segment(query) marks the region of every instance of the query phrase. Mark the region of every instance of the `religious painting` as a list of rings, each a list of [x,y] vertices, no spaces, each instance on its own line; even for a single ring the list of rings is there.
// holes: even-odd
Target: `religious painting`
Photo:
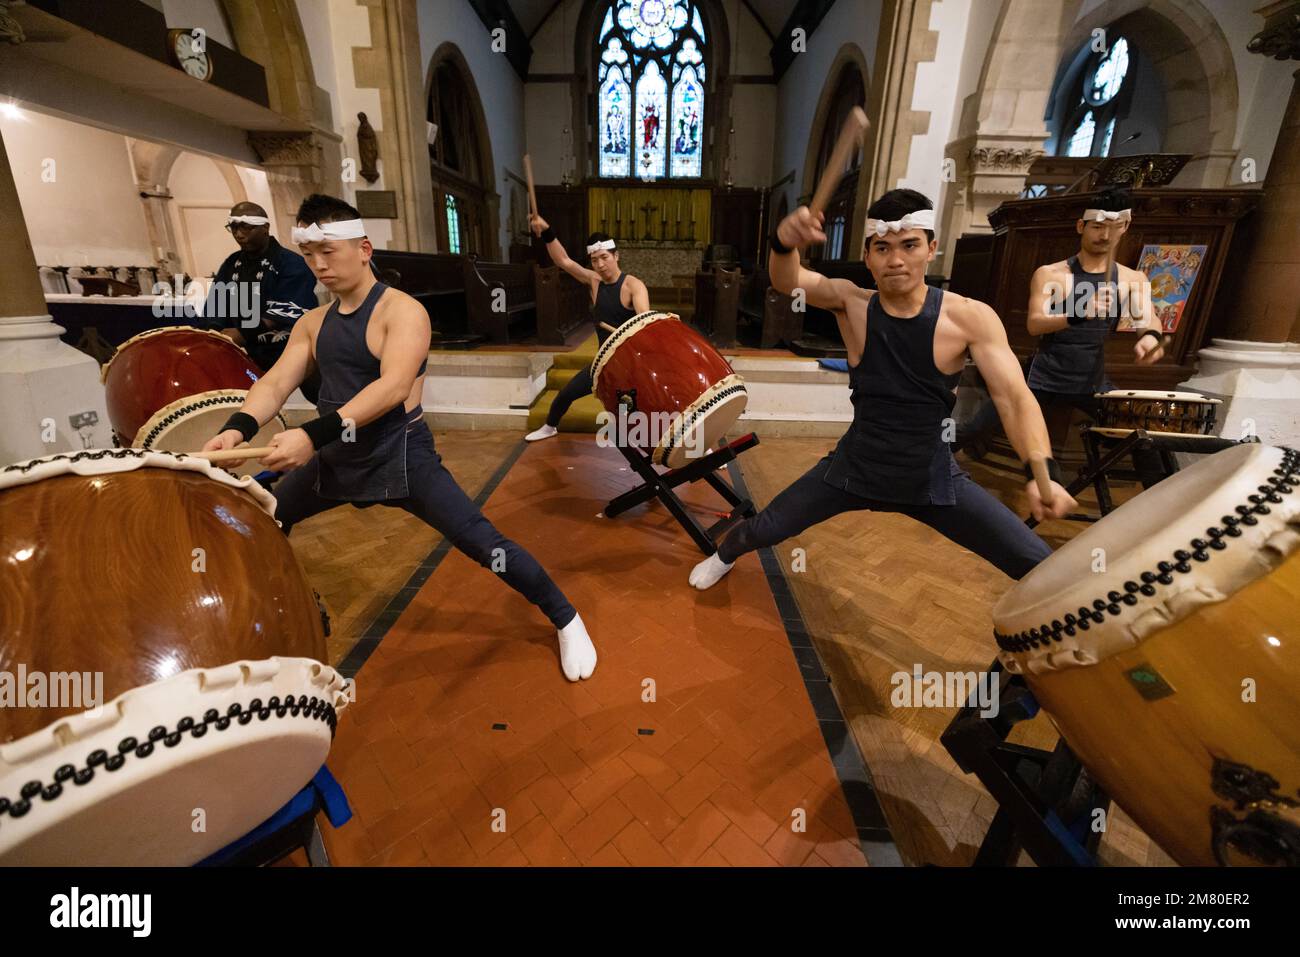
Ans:
[[[1155,313],[1165,333],[1175,333],[1206,254],[1206,245],[1176,245],[1156,244],[1143,247],[1137,268],[1148,276],[1151,286],[1151,296]],[[1133,319],[1125,318],[1117,326],[1118,331],[1131,331],[1135,326]]]

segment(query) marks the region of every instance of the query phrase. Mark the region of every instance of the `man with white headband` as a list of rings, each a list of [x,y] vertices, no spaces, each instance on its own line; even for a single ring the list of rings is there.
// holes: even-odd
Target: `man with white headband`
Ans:
[[[759,514],[734,527],[714,555],[695,566],[688,580],[697,590],[712,587],[747,552],[776,544],[842,512],[861,510],[896,512],[920,521],[1019,580],[1051,551],[1013,512],[978,485],[955,463],[948,444],[957,384],[969,352],[1005,418],[1012,443],[1024,462],[1051,451],[1041,410],[1027,386],[1000,319],[988,305],[925,284],[926,268],[936,254],[933,205],[927,197],[911,189],[894,189],[869,206],[864,260],[879,287],[872,292],[846,279],[831,279],[801,266],[797,247],[826,242],[823,214],[801,207],[780,223],[773,238],[768,270],[773,287],[788,295],[801,290],[808,303],[833,312],[845,342],[855,418],[836,448],[776,497]],[[1046,505],[1026,468],[1026,493],[1035,517],[1061,517],[1077,505],[1061,486],[1051,458],[1053,504]]]
[[[224,261],[216,273],[204,306],[204,325],[223,334],[245,348],[258,366],[264,370],[269,369],[283,352],[293,326],[304,313],[318,305],[315,278],[299,253],[284,247],[270,234],[270,221],[264,209],[255,203],[241,202],[231,208],[226,227],[240,248]],[[303,385],[303,394],[314,403],[316,395],[315,381],[310,377]]]
[[[537,214],[529,218],[533,233],[542,239],[554,264],[588,287],[592,302],[591,314],[596,326],[598,343],[603,344],[610,333],[601,323],[616,328],[627,320],[650,309],[647,287],[640,279],[622,272],[615,241],[604,232],[593,233],[588,240],[587,251],[591,268],[586,268],[571,259],[547,222]],[[524,437],[528,442],[536,441],[554,436],[564,415],[575,401],[591,393],[593,386],[591,367],[587,366],[574,375],[552,402],[545,424]]]
[[[289,472],[275,485],[276,516],[286,534],[300,521],[348,502],[363,508],[377,504],[400,507],[434,527],[469,558],[490,569],[546,614],[556,629],[563,673],[571,682],[591,677],[597,654],[580,616],[532,555],[496,530],[442,464],[420,406],[431,335],[428,312],[413,298],[378,281],[369,266],[373,250],[358,211],[340,199],[313,194],[300,207],[293,237],[316,278],[335,295],[335,302],[309,311],[294,327],[281,359],[250,389],[246,402],[204,450],[232,448],[254,437],[314,367],[320,372],[319,417],[273,437],[274,453],[261,461],[265,468]]]
[[[1131,197],[1127,190],[1113,187],[1085,200],[1075,225],[1081,243],[1074,256],[1039,267],[1031,277],[1027,318],[1027,331],[1041,339],[1028,373],[1028,384],[1043,408],[1062,405],[1077,408],[1095,422],[1100,411],[1096,394],[1114,389],[1105,370],[1105,345],[1122,317],[1133,319],[1138,337],[1132,346],[1136,364],[1148,366],[1163,357],[1162,328],[1155,314],[1148,279],[1142,272],[1114,261],[1118,245],[1132,222]],[[998,422],[996,408],[989,403],[964,427],[958,443],[968,451],[977,450]],[[1134,464],[1144,487],[1157,483],[1164,474],[1158,451],[1135,451]]]

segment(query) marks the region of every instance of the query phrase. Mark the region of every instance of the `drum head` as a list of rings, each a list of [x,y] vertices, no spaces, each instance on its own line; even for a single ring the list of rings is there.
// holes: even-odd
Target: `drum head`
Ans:
[[[1300,519],[1300,455],[1289,450],[1248,443],[1206,457],[1120,506],[1060,548],[1003,595],[993,610],[994,625],[1007,670],[1045,670],[1092,663],[1137,644],[1150,634],[1186,617],[1203,604],[1220,601],[1268,572],[1300,545],[1300,534],[1290,524]]]
[[[241,408],[248,394],[245,390],[219,390],[182,398],[162,408],[149,419],[137,434],[132,444],[136,447],[169,452],[195,452],[216,435],[231,415]],[[284,418],[278,414],[249,441],[252,447],[266,446],[273,436],[287,430]],[[243,475],[252,475],[263,471],[258,460],[247,460],[233,472]]]
[[[1222,400],[1191,392],[1170,392],[1131,390],[1113,390],[1109,392],[1095,394],[1096,398],[1112,400],[1132,399],[1166,401],[1176,401],[1217,404],[1221,404]]]
[[[337,717],[351,692],[335,670],[310,659],[273,658],[262,661],[240,661],[220,668],[190,671],[127,692],[100,708],[54,722],[50,727],[0,747],[0,796],[11,804],[0,830],[0,865],[81,866],[189,866],[202,860],[264,823],[310,781],[327,757]]]
[[[747,407],[747,392],[740,376],[732,375],[718,383],[687,410],[662,439],[655,451],[654,461],[674,469],[683,467],[724,444],[726,434]]]

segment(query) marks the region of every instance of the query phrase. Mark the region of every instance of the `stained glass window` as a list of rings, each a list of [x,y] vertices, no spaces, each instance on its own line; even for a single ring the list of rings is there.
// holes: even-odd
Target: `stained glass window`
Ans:
[[[446,196],[446,216],[448,235],[448,251],[453,254],[461,253],[460,222],[458,204],[455,196],[449,193]]]
[[[609,0],[597,37],[598,83],[599,173],[600,177],[695,178],[702,176],[707,58],[704,22],[696,0]]]
[[[1119,37],[1099,62],[1093,74],[1088,95],[1089,101],[1094,105],[1103,105],[1113,98],[1121,87],[1127,74],[1129,63],[1128,43],[1125,38]]]
[[[1095,122],[1092,111],[1088,111],[1079,122],[1069,140],[1067,151],[1067,155],[1073,157],[1085,157],[1090,155],[1095,129]]]

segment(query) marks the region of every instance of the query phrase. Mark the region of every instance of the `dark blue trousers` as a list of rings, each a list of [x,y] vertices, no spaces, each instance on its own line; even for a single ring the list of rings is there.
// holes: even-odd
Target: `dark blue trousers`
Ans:
[[[1011,578],[1019,580],[1052,552],[1048,545],[1015,514],[962,471],[954,470],[953,479],[956,502],[952,505],[910,505],[865,498],[832,486],[823,479],[833,456],[827,455],[785,490],[778,494],[766,508],[734,529],[718,548],[719,558],[729,563],[751,550],[775,545],[813,526],[845,511],[864,510],[900,513],[928,525],[952,541],[985,559]]]
[[[583,397],[592,393],[593,383],[591,367],[587,366],[574,375],[552,402],[546,421],[548,425],[557,428],[563,416],[574,402]]]
[[[361,507],[376,505],[400,507],[439,531],[451,544],[479,564],[491,570],[541,610],[558,630],[571,622],[577,612],[534,557],[518,544],[504,537],[459,486],[435,450],[431,432],[422,420],[408,428],[406,451],[408,497],[377,502],[354,503]],[[277,504],[275,518],[281,522],[286,535],[300,521],[348,502],[321,497],[316,491],[319,464],[317,456],[307,464],[286,474],[273,488]]]

